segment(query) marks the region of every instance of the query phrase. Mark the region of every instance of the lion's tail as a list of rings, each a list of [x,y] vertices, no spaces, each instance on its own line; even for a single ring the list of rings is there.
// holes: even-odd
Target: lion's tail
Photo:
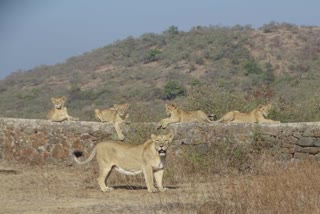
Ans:
[[[219,123],[223,122],[224,120],[224,118],[222,117],[219,119],[214,121],[214,122]]]
[[[84,161],[80,161],[78,158],[82,156],[83,156],[83,152],[79,151],[74,151],[73,154],[74,159],[76,163],[81,164],[85,164],[89,162],[93,159],[96,154],[96,148],[94,148],[91,153],[89,157],[85,160]]]
[[[207,122],[208,122],[213,124],[218,123],[223,121],[223,118],[220,118],[218,121],[217,115],[213,114],[209,114],[207,117]]]

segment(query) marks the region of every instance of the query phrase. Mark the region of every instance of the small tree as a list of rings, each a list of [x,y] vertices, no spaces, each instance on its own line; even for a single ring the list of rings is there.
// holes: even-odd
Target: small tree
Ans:
[[[164,88],[164,91],[165,99],[169,99],[170,100],[174,99],[178,96],[184,96],[186,92],[186,90],[183,85],[179,82],[174,80],[170,80],[165,84]]]
[[[148,51],[144,58],[144,63],[146,64],[151,62],[156,61],[159,59],[159,54],[160,56],[161,52],[159,49],[155,48],[156,49],[152,49]]]
[[[173,37],[177,35],[178,33],[179,35],[179,31],[177,26],[173,26],[173,25],[169,27],[165,32],[167,34],[171,37]]]

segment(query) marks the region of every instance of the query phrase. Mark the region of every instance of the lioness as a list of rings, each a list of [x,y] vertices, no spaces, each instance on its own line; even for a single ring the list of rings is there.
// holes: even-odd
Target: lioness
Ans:
[[[248,113],[242,113],[238,111],[233,111],[226,113],[223,117],[216,121],[217,122],[224,122],[243,123],[280,123],[280,121],[276,121],[269,119],[265,119],[266,116],[267,118],[270,108],[271,110],[272,105],[270,104],[266,105],[260,105],[255,109]]]
[[[68,114],[67,109],[64,105],[66,100],[66,97],[64,96],[60,96],[62,97],[53,97],[52,96],[51,101],[53,105],[53,108],[48,112],[47,117],[50,120],[56,122],[61,122],[65,120],[79,120],[79,118],[72,117]]]
[[[113,108],[103,109],[95,109],[95,117],[102,122],[112,122],[115,127],[117,133],[120,140],[124,140],[125,138],[123,134],[121,129],[120,124],[124,122],[128,123],[127,118],[128,120],[129,114],[127,113],[129,106],[129,104],[125,103],[127,104],[115,104],[114,103]]]
[[[121,142],[109,141],[100,143],[95,146],[88,159],[82,162],[78,160],[78,157],[82,156],[82,152],[78,151],[74,152],[74,160],[79,164],[84,164],[90,162],[96,154],[96,158],[99,168],[99,174],[98,181],[101,191],[105,192],[114,189],[107,185],[107,180],[113,168],[117,170],[118,172],[129,175],[135,175],[143,173],[145,178],[147,188],[149,192],[166,191],[162,184],[163,173],[166,163],[166,152],[174,137],[173,132],[166,135],[151,135],[151,139],[140,145],[127,144],[119,143]],[[158,190],[154,186],[154,182],[153,177],[154,177],[157,185]]]
[[[210,117],[215,117],[211,115],[209,116],[202,111],[201,110],[195,111],[185,111],[177,107],[177,105],[173,104],[166,104],[165,106],[167,115],[171,117],[163,119],[162,119],[158,128],[166,128],[168,124],[172,123],[181,122],[195,122],[210,123],[213,121],[208,118]]]

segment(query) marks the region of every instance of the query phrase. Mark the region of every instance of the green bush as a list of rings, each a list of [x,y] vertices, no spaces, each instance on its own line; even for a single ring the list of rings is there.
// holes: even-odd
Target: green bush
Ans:
[[[179,96],[184,96],[186,94],[186,90],[184,86],[179,82],[175,80],[170,80],[165,84],[164,89],[164,93],[165,99],[171,100],[174,99]]]
[[[158,49],[153,49],[149,50],[146,54],[144,58],[144,62],[145,64],[148,63],[155,61],[157,61],[160,57],[161,51]]]
[[[188,110],[202,110],[209,114],[214,114],[219,117],[223,116],[226,112],[230,111],[237,110],[245,112],[254,109],[259,104],[265,101],[262,99],[251,96],[249,96],[245,93],[237,92],[229,92],[221,88],[215,86],[201,85],[192,87],[188,92],[188,95],[183,103],[183,107]]]

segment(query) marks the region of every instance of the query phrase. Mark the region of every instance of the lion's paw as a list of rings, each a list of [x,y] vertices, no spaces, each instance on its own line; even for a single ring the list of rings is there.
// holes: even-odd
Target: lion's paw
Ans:
[[[168,188],[159,188],[159,191],[162,192],[168,191]]]
[[[159,192],[158,191],[158,189],[157,189],[153,187],[153,188],[148,189],[148,192],[153,193]]]
[[[104,192],[110,192],[114,190],[114,188],[110,187],[104,187],[106,188],[101,188],[101,191]]]

